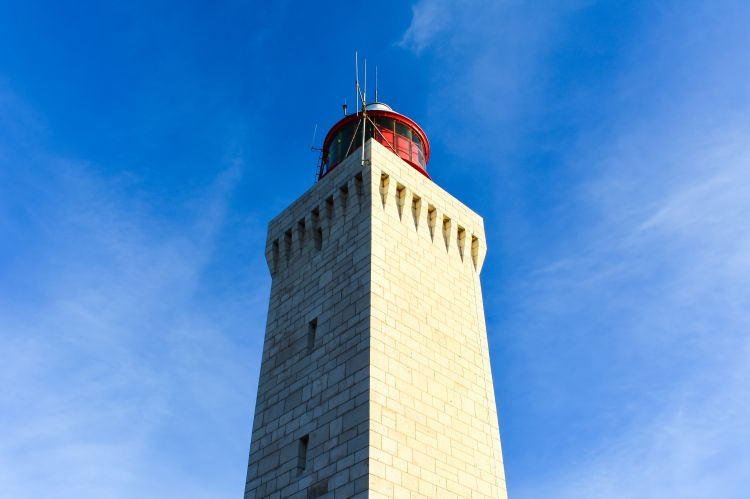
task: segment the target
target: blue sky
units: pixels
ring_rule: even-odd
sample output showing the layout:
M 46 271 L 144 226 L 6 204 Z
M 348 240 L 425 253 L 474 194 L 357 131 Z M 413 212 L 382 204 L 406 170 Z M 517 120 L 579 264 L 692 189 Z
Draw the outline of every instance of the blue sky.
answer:
M 351 104 L 354 48 L 378 65 L 381 98 L 422 125 L 432 143 L 432 179 L 485 216 L 489 251 L 482 278 L 508 485 L 513 498 L 742 498 L 750 486 L 750 205 L 750 3 L 728 0 L 655 2 L 420 0 L 413 4 L 194 2 L 0 2 L 0 403 L 0 496 L 19 498 L 239 497 L 243 487 L 270 280 L 262 254 L 267 222 L 312 184 L 316 158 L 309 150 L 312 128 L 318 123 L 319 137 L 339 116 L 343 98 Z

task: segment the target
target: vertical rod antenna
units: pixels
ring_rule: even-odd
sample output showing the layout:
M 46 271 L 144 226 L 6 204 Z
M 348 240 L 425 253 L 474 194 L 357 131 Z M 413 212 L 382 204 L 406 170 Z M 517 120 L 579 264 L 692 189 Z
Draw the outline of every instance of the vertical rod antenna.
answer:
M 363 106 L 366 106 L 366 101 L 367 81 L 367 68 L 366 59 L 365 57 L 364 64 L 364 83 L 363 102 Z
M 379 102 L 378 95 L 378 68 L 376 64 L 375 69 L 375 102 Z
M 355 49 L 355 86 L 356 94 L 355 96 L 357 104 L 356 108 L 357 112 L 358 114 L 359 112 L 359 105 L 360 101 L 359 90 L 359 84 L 358 61 L 358 53 Z
M 364 90 L 362 94 L 362 126 L 361 161 L 361 165 L 364 166 L 365 164 L 365 153 L 364 149 L 366 136 L 367 124 L 367 117 L 366 110 L 367 102 L 366 98 L 367 80 L 367 69 L 366 58 L 364 61 Z

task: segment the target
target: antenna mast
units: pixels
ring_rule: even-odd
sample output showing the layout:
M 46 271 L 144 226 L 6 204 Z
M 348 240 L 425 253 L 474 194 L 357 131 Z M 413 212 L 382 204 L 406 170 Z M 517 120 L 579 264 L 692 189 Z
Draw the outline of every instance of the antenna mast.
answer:
M 376 64 L 375 69 L 375 102 L 379 102 L 378 93 L 378 68 Z
M 310 151 L 319 151 L 318 164 L 316 168 L 315 181 L 319 180 L 321 174 L 323 154 L 323 149 L 321 146 L 320 148 L 315 146 L 315 141 L 317 130 L 318 125 L 317 122 L 314 126 L 311 142 Z
M 355 100 L 357 104 L 356 109 L 357 113 L 359 113 L 360 95 L 359 96 L 360 90 L 359 83 L 358 60 L 358 53 L 355 49 Z
M 311 150 L 322 150 L 322 149 L 315 146 L 315 139 L 318 125 L 319 124 L 315 123 L 313 132 L 312 136 L 311 145 Z
M 365 87 L 363 92 L 359 84 L 358 57 L 358 51 L 355 50 L 355 69 L 356 79 L 355 77 L 357 103 L 358 113 L 361 108 L 361 120 L 357 128 L 361 127 L 362 140 L 361 145 L 361 164 L 363 167 L 365 163 L 364 154 L 365 136 L 367 119 L 366 108 L 366 79 L 367 75 L 366 66 L 366 58 L 364 62 L 364 70 L 365 68 L 364 79 Z M 356 130 L 355 135 L 356 137 Z
M 367 69 L 366 58 L 364 64 L 364 91 L 361 95 L 362 103 L 362 119 L 361 123 L 362 127 L 361 158 L 361 165 L 364 166 L 365 164 L 365 154 L 364 150 L 366 134 L 367 117 L 366 108 L 366 95 Z

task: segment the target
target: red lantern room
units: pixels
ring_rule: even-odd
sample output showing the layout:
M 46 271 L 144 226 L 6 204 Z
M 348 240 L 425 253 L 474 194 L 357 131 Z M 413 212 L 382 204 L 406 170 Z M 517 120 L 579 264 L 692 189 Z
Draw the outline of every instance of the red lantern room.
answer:
M 344 159 L 355 152 L 359 151 L 362 144 L 362 123 L 364 122 L 365 140 L 373 138 L 428 178 L 430 178 L 426 170 L 430 153 L 429 142 L 423 130 L 413 121 L 407 117 L 392 110 L 391 106 L 378 102 L 366 105 L 365 111 L 346 116 L 331 128 L 324 140 L 319 178 L 321 178 L 334 168 Z

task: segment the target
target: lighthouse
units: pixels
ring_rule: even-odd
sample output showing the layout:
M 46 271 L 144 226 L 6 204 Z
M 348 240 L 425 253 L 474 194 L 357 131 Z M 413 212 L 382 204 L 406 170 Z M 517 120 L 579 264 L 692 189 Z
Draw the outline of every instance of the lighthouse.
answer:
M 383 103 L 371 102 L 334 124 L 325 137 L 316 183 L 269 223 L 265 253 L 272 281 L 244 498 L 391 498 L 503 498 L 507 496 L 480 281 L 487 246 L 482 218 L 434 182 L 428 172 L 430 148 L 427 136 L 417 123 Z

